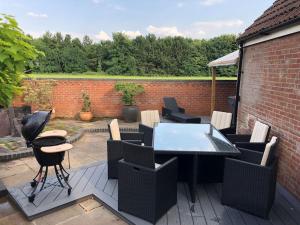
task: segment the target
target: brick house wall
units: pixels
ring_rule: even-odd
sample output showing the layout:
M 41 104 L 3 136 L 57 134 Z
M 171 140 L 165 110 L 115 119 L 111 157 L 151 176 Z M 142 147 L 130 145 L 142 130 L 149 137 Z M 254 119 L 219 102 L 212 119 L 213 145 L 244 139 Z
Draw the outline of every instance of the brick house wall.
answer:
M 245 48 L 243 62 L 243 72 L 241 80 L 240 95 L 241 96 L 238 114 L 238 129 L 240 133 L 250 132 L 256 119 L 271 125 L 271 136 L 275 135 L 279 137 L 279 144 L 278 149 L 279 161 L 278 182 L 300 199 L 300 101 L 300 33 L 291 35 L 250 46 Z
M 57 117 L 74 117 L 80 111 L 82 104 L 81 93 L 82 89 L 86 91 L 90 94 L 92 111 L 96 117 L 120 117 L 122 108 L 121 95 L 114 90 L 114 86 L 117 80 L 73 79 L 60 79 L 56 81 L 56 85 L 53 90 L 53 105 L 55 109 Z M 136 98 L 136 103 L 140 110 L 153 109 L 157 109 L 161 110 L 163 103 L 162 98 L 165 96 L 174 96 L 177 100 L 179 105 L 185 108 L 187 112 L 193 115 L 210 115 L 211 85 L 211 81 L 153 81 L 139 80 L 134 82 L 144 85 L 145 92 Z M 227 97 L 231 95 L 235 95 L 236 85 L 236 81 L 217 81 L 216 92 L 216 106 L 217 110 L 230 111 L 227 101 Z M 23 105 L 22 98 L 17 98 L 14 102 L 15 106 Z M 25 82 L 32 82 L 29 80 L 25 80 Z

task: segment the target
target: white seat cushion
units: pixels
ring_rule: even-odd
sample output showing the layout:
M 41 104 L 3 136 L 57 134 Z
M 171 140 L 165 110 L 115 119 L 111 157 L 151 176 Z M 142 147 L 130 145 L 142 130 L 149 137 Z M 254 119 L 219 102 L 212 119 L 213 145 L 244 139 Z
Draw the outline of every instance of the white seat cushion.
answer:
M 255 124 L 250 140 L 251 143 L 260 142 L 265 142 L 266 140 L 269 129 L 269 126 L 258 121 L 256 121 Z
M 232 113 L 217 111 L 213 111 L 211 122 L 212 125 L 219 130 L 222 129 L 229 128 L 231 126 L 232 114 Z
M 41 151 L 46 153 L 50 153 L 51 155 L 51 153 L 64 152 L 69 150 L 73 148 L 73 145 L 69 143 L 65 143 L 63 144 L 52 146 L 46 146 L 41 148 Z
M 40 134 L 39 136 L 42 137 L 57 136 L 66 137 L 67 135 L 67 131 L 63 130 L 49 130 L 51 131 L 46 131 Z
M 112 140 L 121 140 L 120 130 L 119 128 L 118 121 L 117 119 L 113 119 L 110 124 L 110 129 L 112 137 Z
M 144 111 L 141 111 L 141 122 L 142 124 L 153 128 L 155 123 L 159 123 L 160 122 L 159 111 L 157 110 L 148 110 Z
M 277 137 L 273 136 L 270 142 L 267 144 L 266 145 L 262 159 L 261 164 L 262 166 L 266 166 L 267 161 L 270 154 L 271 147 L 276 143 L 277 139 Z
M 161 166 L 161 164 L 155 163 L 155 169 L 156 169 Z

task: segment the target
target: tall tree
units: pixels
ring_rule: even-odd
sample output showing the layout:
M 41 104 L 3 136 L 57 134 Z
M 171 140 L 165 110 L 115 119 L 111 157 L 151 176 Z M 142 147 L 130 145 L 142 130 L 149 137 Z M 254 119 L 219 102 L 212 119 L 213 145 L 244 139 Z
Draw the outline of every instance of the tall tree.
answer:
M 61 33 L 52 34 L 48 32 L 40 38 L 34 40 L 33 43 L 39 49 L 45 52 L 46 57 L 38 59 L 36 64 L 35 71 L 40 72 L 65 72 L 70 73 L 74 72 L 99 71 L 110 74 L 143 75 L 176 75 L 191 76 L 208 75 L 209 71 L 207 66 L 208 62 L 220 57 L 237 49 L 236 39 L 236 35 L 224 35 L 214 38 L 206 40 L 197 40 L 180 37 L 174 37 L 158 38 L 152 34 L 144 36 L 139 36 L 131 40 L 121 33 L 114 33 L 112 41 L 103 41 L 99 43 L 94 43 L 90 37 L 84 36 L 82 42 L 77 38 L 72 39 L 71 35 L 62 36 Z M 218 68 L 218 74 L 227 75 L 233 75 L 236 71 L 235 67 L 228 67 L 226 68 Z

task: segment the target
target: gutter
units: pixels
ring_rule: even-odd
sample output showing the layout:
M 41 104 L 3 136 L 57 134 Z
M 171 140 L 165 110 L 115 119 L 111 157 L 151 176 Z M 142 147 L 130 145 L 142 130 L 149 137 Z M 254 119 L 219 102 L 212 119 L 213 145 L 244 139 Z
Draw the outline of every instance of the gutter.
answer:
M 236 128 L 237 125 L 238 107 L 240 99 L 240 83 L 242 71 L 243 57 L 244 49 L 243 42 L 240 43 L 239 57 L 238 72 L 237 76 L 236 91 L 236 98 L 234 112 L 234 120 L 233 122 Z

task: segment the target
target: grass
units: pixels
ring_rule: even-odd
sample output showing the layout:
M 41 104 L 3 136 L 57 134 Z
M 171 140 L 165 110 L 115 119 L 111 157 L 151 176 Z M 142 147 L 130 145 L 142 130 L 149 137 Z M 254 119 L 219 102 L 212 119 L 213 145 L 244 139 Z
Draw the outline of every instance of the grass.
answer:
M 50 74 L 30 74 L 29 77 L 32 78 L 40 78 L 61 79 L 65 78 L 80 79 L 84 78 L 91 79 L 115 79 L 136 80 L 186 80 L 211 80 L 211 76 L 206 76 L 201 75 L 197 76 L 189 76 L 191 77 L 183 76 L 170 76 L 172 75 L 166 76 L 136 76 L 116 75 L 96 74 L 82 73 L 84 74 L 76 74 L 56 73 L 52 73 Z M 217 77 L 217 80 L 236 80 L 236 76 L 234 77 Z
M 0 140 L 0 147 L 4 148 L 5 149 L 11 150 L 13 151 L 19 148 L 20 147 L 22 146 L 17 142 L 10 140 Z

